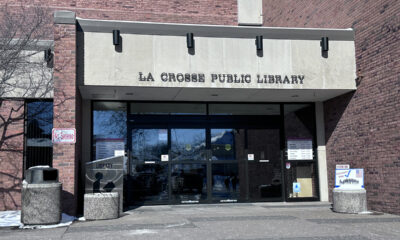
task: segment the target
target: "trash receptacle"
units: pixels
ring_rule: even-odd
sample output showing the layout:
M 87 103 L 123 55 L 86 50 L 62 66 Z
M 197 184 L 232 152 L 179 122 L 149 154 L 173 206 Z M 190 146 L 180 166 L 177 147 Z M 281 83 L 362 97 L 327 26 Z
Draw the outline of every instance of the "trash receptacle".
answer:
M 61 220 L 61 198 L 62 184 L 58 180 L 58 170 L 47 166 L 36 166 L 28 169 L 26 173 L 26 177 L 23 182 L 22 191 L 22 201 L 21 222 L 26 225 L 53 224 L 58 224 Z

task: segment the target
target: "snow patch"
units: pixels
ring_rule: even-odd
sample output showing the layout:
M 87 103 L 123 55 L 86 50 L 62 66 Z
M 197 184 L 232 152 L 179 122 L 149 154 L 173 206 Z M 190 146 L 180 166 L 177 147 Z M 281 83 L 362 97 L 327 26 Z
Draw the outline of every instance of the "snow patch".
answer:
M 18 227 L 23 224 L 20 223 L 21 214 L 20 211 L 1 211 L 0 214 L 0 227 Z
M 140 235 L 149 234 L 153 234 L 157 233 L 156 231 L 147 229 L 142 229 L 138 230 L 134 230 L 129 232 L 130 235 Z
M 76 219 L 74 216 L 72 216 L 63 213 L 62 216 L 61 222 L 59 224 L 45 225 L 23 225 L 20 220 L 21 220 L 21 211 L 1 211 L 0 214 L 0 227 L 18 227 L 24 229 L 37 229 L 54 228 L 68 226 L 72 224 Z

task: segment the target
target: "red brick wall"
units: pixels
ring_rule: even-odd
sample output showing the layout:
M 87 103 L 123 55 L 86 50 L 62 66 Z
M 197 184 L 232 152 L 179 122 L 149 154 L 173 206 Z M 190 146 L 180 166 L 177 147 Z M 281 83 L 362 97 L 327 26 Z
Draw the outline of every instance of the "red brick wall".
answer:
M 80 131 L 79 125 L 80 113 L 80 95 L 77 88 L 76 75 L 76 25 L 54 24 L 54 89 L 54 119 L 53 123 L 54 128 L 76 128 L 78 135 Z M 59 179 L 63 186 L 63 211 L 73 215 L 76 214 L 77 202 L 77 190 L 78 166 L 80 159 L 80 140 L 75 143 L 53 144 L 53 167 L 59 169 Z
M 374 210 L 400 214 L 400 186 L 399 182 L 400 170 L 400 43 L 400 0 L 359 0 L 337 1 L 315 0 L 292 1 L 288 0 L 265 0 L 264 4 L 264 25 L 276 27 L 309 27 L 332 28 L 355 28 L 356 59 L 358 76 L 362 76 L 357 91 L 328 101 L 324 103 L 325 111 L 327 152 L 330 189 L 334 184 L 334 172 L 335 164 L 348 163 L 354 168 L 365 168 L 365 184 L 369 208 Z
M 90 1 L 82 0 L 59 1 L 57 0 L 30 0 L 26 1 L 9 1 L 11 6 L 18 6 L 20 2 L 24 2 L 24 6 L 28 7 L 35 5 L 45 6 L 53 10 L 68 10 L 76 12 L 78 17 L 86 18 L 112 20 L 121 20 L 140 21 L 157 22 L 210 24 L 229 25 L 237 25 L 237 0 L 196 0 L 192 1 L 182 0 L 176 0 L 172 1 L 168 0 L 109 0 L 111 1 L 97 0 Z
M 24 101 L 12 100 L 2 100 L 0 103 L 0 179 L 0 211 L 19 209 L 21 206 L 21 185 L 23 170 L 23 144 L 24 140 L 23 136 L 24 132 Z

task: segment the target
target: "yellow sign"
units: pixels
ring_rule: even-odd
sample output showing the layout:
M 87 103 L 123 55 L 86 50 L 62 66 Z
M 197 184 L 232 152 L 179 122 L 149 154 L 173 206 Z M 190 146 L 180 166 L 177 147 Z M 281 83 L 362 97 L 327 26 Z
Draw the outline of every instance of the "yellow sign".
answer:
M 225 149 L 226 151 L 230 151 L 232 149 L 230 144 L 225 144 Z

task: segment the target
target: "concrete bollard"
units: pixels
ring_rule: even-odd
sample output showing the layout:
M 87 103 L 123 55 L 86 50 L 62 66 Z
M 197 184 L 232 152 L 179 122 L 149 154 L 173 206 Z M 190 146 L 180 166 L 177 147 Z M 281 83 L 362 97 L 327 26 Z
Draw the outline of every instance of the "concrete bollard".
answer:
M 367 211 L 367 206 L 366 191 L 365 189 L 353 190 L 333 189 L 333 210 L 334 212 L 345 213 L 358 213 Z
M 97 220 L 114 219 L 119 217 L 119 194 L 116 192 L 111 192 L 107 193 L 90 193 L 84 195 L 84 216 L 86 220 Z

